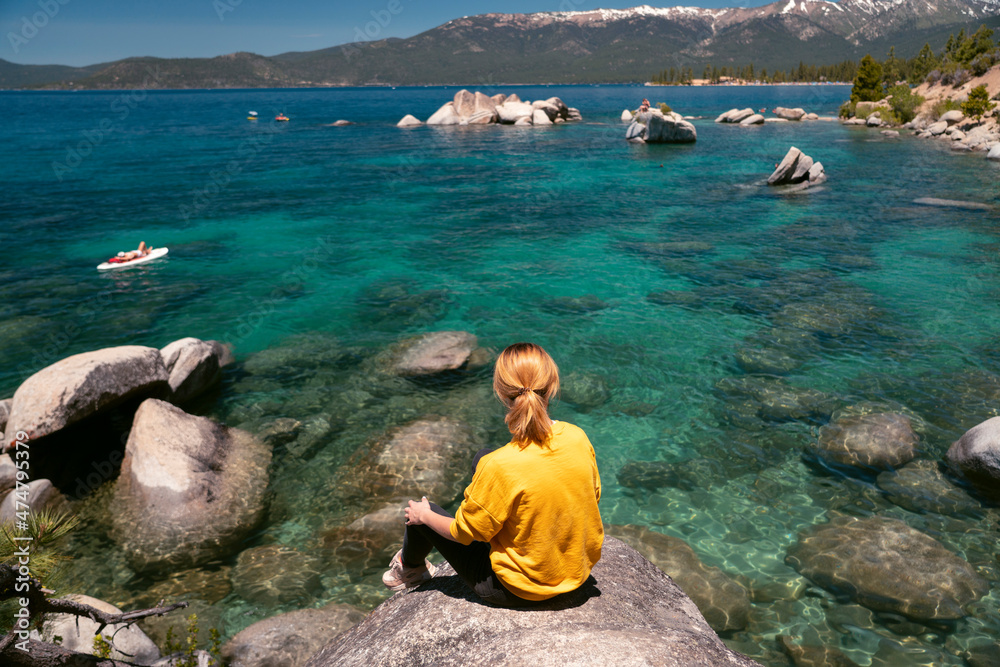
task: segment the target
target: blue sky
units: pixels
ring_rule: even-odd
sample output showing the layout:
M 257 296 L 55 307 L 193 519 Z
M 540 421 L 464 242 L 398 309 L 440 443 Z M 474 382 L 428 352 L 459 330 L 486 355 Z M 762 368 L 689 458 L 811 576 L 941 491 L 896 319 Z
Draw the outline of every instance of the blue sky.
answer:
M 209 57 L 237 51 L 250 51 L 264 55 L 318 49 L 354 41 L 359 31 L 377 32 L 376 38 L 411 36 L 460 16 L 494 12 L 536 12 L 566 9 L 623 8 L 644 4 L 644 0 L 596 2 L 588 0 L 448 0 L 433 3 L 428 0 L 292 0 L 148 0 L 0 0 L 0 26 L 3 34 L 0 59 L 23 64 L 61 64 L 81 66 L 141 55 L 164 57 Z M 660 3 L 645 1 L 660 7 L 681 4 L 709 7 L 767 5 L 766 0 L 696 0 Z

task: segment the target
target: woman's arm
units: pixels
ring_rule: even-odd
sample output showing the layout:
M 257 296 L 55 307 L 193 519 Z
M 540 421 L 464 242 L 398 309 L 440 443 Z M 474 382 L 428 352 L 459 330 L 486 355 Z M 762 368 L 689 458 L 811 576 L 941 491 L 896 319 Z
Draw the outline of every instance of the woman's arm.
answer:
M 454 521 L 453 517 L 435 513 L 431 508 L 427 498 L 423 497 L 420 502 L 410 500 L 409 505 L 404 512 L 407 525 L 426 525 L 440 535 L 452 541 L 457 541 L 451 534 L 451 525 Z

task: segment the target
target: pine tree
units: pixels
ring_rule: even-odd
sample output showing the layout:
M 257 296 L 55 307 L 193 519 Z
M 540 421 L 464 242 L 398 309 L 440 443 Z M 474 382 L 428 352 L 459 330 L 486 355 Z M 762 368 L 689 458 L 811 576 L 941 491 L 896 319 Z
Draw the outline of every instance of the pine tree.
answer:
M 884 97 L 882 82 L 882 66 L 870 56 L 866 55 L 861 61 L 854 82 L 851 94 L 851 102 L 856 103 L 860 101 L 878 101 Z
M 963 113 L 967 116 L 976 118 L 977 122 L 981 120 L 982 116 L 996 106 L 989 98 L 989 94 L 985 84 L 982 84 L 972 89 L 969 93 L 966 102 L 962 103 L 961 108 Z

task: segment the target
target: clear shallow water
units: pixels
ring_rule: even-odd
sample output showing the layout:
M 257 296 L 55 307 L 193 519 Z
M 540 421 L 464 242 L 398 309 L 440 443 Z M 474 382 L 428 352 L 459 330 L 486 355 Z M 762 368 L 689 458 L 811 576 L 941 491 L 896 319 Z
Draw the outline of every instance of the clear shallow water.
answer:
M 4 116 L 0 244 L 0 393 L 10 395 L 24 376 L 68 354 L 125 343 L 159 346 L 186 335 L 230 341 L 241 363 L 228 371 L 221 390 L 198 407 L 204 413 L 253 430 L 280 416 L 301 420 L 316 435 L 308 451 L 276 455 L 271 515 L 249 546 L 279 543 L 309 552 L 318 536 L 352 517 L 352 507 L 338 506 L 337 483 L 351 454 L 385 429 L 437 411 L 460 416 L 502 442 L 502 422 L 483 381 L 448 390 L 367 385 L 366 363 L 390 343 L 424 331 L 462 328 L 493 349 L 527 338 L 548 347 L 564 371 L 606 386 L 607 394 L 588 407 L 561 402 L 554 414 L 583 427 L 594 441 L 606 490 L 601 509 L 607 522 L 643 524 L 685 539 L 704 560 L 753 585 L 802 583 L 782 559 L 799 531 L 837 512 L 898 517 L 966 557 L 997 587 L 996 509 L 981 521 L 914 513 L 892 504 L 871 481 L 821 473 L 802 459 L 830 412 L 869 402 L 906 410 L 917 419 L 922 457 L 937 460 L 964 430 L 998 413 L 1000 389 L 998 242 L 995 213 L 919 207 L 912 200 L 926 196 L 997 203 L 997 166 L 904 137 L 890 142 L 876 133 L 822 121 L 738 129 L 710 122 L 727 108 L 790 106 L 834 116 L 847 87 L 671 88 L 510 87 L 526 100 L 556 95 L 582 111 L 585 123 L 546 128 L 394 128 L 406 112 L 425 119 L 455 92 L 439 88 L 136 93 L 0 93 Z M 905 628 L 809 585 L 803 594 L 754 603 L 750 627 L 726 637 L 727 643 L 769 665 L 787 664 L 774 636 L 838 647 L 859 664 L 963 664 L 958 656 L 969 644 L 1000 633 L 995 592 L 976 605 L 973 616 L 946 628 Z M 91 595 L 128 603 L 152 585 L 211 603 L 226 635 L 278 611 L 335 600 L 372 607 L 381 597 L 375 569 L 358 573 L 324 565 L 321 585 L 309 599 L 250 601 L 236 592 L 191 581 L 226 582 L 230 560 L 173 584 L 135 577 L 105 534 L 104 489 L 79 506 L 90 519 L 69 576 Z M 632 146 L 617 116 L 646 96 L 696 118 L 699 140 L 695 146 Z M 763 345 L 796 359 L 778 389 L 822 391 L 821 407 L 797 415 L 766 408 L 752 396 L 779 390 L 737 364 L 742 350 Z M 762 183 L 791 144 L 824 163 L 830 181 L 806 195 L 778 195 Z M 673 462 L 691 473 L 690 483 L 634 492 L 618 476 L 632 461 Z M 139 241 L 171 247 L 169 260 L 110 276 L 93 270 L 98 261 Z M 797 308 L 812 328 L 808 340 L 789 340 L 781 307 Z M 293 118 L 282 126 L 244 121 L 248 109 Z M 342 129 L 323 126 L 341 117 L 359 123 Z

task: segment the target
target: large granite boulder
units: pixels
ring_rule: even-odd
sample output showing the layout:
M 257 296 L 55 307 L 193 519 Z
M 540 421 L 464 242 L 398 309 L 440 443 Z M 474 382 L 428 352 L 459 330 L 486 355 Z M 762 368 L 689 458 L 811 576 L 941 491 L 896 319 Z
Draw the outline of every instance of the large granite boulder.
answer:
M 280 614 L 254 623 L 232 637 L 221 649 L 221 657 L 229 667 L 299 667 L 326 644 L 357 623 L 364 619 L 365 615 L 362 611 L 349 605 L 332 604 L 318 609 L 303 609 Z
M 455 94 L 453 98 L 453 106 L 457 114 L 461 117 L 469 117 L 475 110 L 475 95 L 466 89 L 462 89 Z
M 500 122 L 504 124 L 515 124 L 519 119 L 532 117 L 534 110 L 531 105 L 517 100 L 511 100 L 517 96 L 513 95 L 502 104 L 496 106 L 496 110 Z
M 55 508 L 64 502 L 65 498 L 53 484 L 48 479 L 38 479 L 27 484 L 27 488 L 20 491 L 11 490 L 0 504 L 0 525 L 15 521 L 17 511 L 24 511 L 24 507 L 18 509 L 17 502 L 27 505 L 29 513 L 37 513 L 50 508 Z
M 462 120 L 452 101 L 449 101 L 437 110 L 425 123 L 429 126 L 438 126 L 457 125 L 461 124 Z
M 801 108 L 795 108 L 791 109 L 778 106 L 780 107 L 775 108 L 773 112 L 779 118 L 796 121 L 802 119 L 807 113 Z
M 741 630 L 747 626 L 750 612 L 749 590 L 718 568 L 705 565 L 690 546 L 681 539 L 638 526 L 630 525 L 620 526 L 608 525 L 605 532 L 625 542 L 666 573 L 695 603 L 712 628 L 718 632 Z
M 742 126 L 761 125 L 765 123 L 765 117 L 761 114 L 754 114 L 742 119 L 738 124 Z
M 532 124 L 535 126 L 551 125 L 553 124 L 552 120 L 545 109 L 534 109 L 532 116 Z
M 622 112 L 620 119 L 624 122 L 631 122 L 633 119 L 633 115 L 631 111 L 625 108 Z
M 4 432 L 6 428 L 10 413 L 13 401 L 13 399 L 0 400 L 0 433 Z
M 407 114 L 397 123 L 397 127 L 404 127 L 402 128 L 419 126 L 424 123 L 411 114 Z
M 16 479 L 18 470 L 12 458 L 7 453 L 0 454 L 0 498 L 8 490 L 15 488 L 16 484 Z
M 94 639 L 101 625 L 90 618 L 77 616 L 70 614 L 50 614 L 45 617 L 41 632 L 42 640 L 50 642 L 61 636 L 60 644 L 64 649 L 95 656 Z M 101 633 L 105 638 L 113 638 L 110 658 L 140 665 L 151 665 L 160 659 L 160 651 L 151 639 L 140 629 L 133 624 L 123 623 L 104 627 Z M 108 614 L 121 614 L 122 610 L 104 601 L 84 595 L 70 594 L 62 598 L 86 605 Z
M 460 369 L 467 364 L 471 355 L 478 345 L 478 341 L 475 335 L 462 331 L 443 331 L 429 333 L 404 341 L 392 351 L 392 369 L 395 374 L 407 377 L 415 377 L 430 376 Z
M 939 122 L 946 122 L 950 126 L 960 122 L 964 119 L 963 111 L 955 109 L 946 112 L 939 117 Z
M 767 181 L 769 185 L 787 185 L 805 183 L 817 183 L 826 178 L 825 173 L 822 168 L 814 170 L 814 162 L 812 158 L 793 146 L 789 150 L 770 176 Z
M 968 562 L 951 552 L 936 540 L 898 520 L 874 516 L 864 518 L 837 515 L 828 523 L 807 528 L 800 533 L 797 542 L 788 549 L 785 561 L 813 582 L 838 594 L 845 594 L 858 603 L 873 610 L 900 614 L 919 621 L 958 619 L 966 615 L 963 607 L 987 594 L 989 585 Z
M 9 446 L 13 446 L 15 434 L 19 431 L 25 431 L 31 440 L 46 436 L 134 397 L 163 395 L 168 389 L 168 374 L 158 349 L 139 346 L 122 346 L 74 355 L 58 362 L 36 373 L 23 382 L 14 394 L 5 438 Z
M 553 102 L 546 100 L 537 100 L 532 102 L 532 106 L 536 113 L 541 110 L 549 121 L 554 121 L 560 117 L 560 108 Z M 537 114 L 533 114 L 533 118 L 537 118 Z M 537 119 L 534 124 L 538 124 Z
M 183 403 L 199 395 L 220 381 L 222 367 L 233 361 L 232 355 L 224 345 L 217 341 L 205 341 L 191 337 L 187 337 L 173 342 L 160 350 L 164 365 L 169 373 L 170 401 L 176 404 Z
M 665 114 L 658 110 L 652 110 L 638 115 L 626 132 L 626 139 L 632 141 L 644 141 L 648 143 L 691 143 L 696 141 L 697 133 L 694 126 L 678 114 L 673 112 Z
M 846 415 L 822 427 L 819 432 L 817 455 L 830 462 L 841 465 L 876 469 L 896 468 L 909 462 L 915 457 L 918 438 L 912 427 L 909 416 L 897 413 L 874 413 L 872 414 Z
M 994 417 L 966 431 L 949 449 L 946 455 L 946 459 L 950 467 L 964 476 L 978 488 L 993 495 L 1000 495 L 1000 417 Z
M 162 568 L 177 569 L 202 563 L 232 551 L 263 518 L 271 451 L 248 432 L 222 426 L 206 418 L 189 415 L 162 400 L 148 399 L 142 403 L 135 415 L 112 501 L 112 534 L 136 569 L 141 571 Z
M 987 154 L 987 159 L 994 160 L 1000 160 L 1000 142 L 991 146 Z
M 634 550 L 613 537 L 606 537 L 602 557 L 592 572 L 592 578 L 577 591 L 526 611 L 494 607 L 484 604 L 469 591 L 446 563 L 440 567 L 436 577 L 415 590 L 393 596 L 360 622 L 319 651 L 305 664 L 309 667 L 364 664 L 368 667 L 401 667 L 432 664 L 438 667 L 455 667 L 476 664 L 503 666 L 628 665 L 673 664 L 688 667 L 749 667 L 759 664 L 727 648 L 705 621 L 695 605 L 669 577 Z

